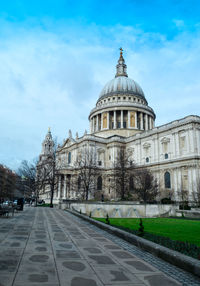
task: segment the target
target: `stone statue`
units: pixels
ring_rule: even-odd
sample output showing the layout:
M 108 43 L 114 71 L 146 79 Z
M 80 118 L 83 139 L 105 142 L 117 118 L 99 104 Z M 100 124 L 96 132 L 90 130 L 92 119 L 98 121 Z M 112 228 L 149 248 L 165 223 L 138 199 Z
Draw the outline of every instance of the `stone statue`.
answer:
M 72 133 L 70 128 L 69 131 L 69 138 L 72 138 Z

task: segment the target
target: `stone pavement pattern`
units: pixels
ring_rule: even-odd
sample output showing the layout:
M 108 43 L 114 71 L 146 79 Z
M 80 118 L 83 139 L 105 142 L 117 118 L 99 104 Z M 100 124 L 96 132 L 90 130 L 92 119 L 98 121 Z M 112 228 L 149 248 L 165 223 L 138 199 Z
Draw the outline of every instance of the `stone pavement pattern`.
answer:
M 140 286 L 144 285 L 153 286 L 170 286 L 183 285 L 170 277 L 135 255 L 121 247 L 103 234 L 81 220 L 72 215 L 60 210 L 45 208 L 37 208 L 27 207 L 23 212 L 18 214 L 13 218 L 8 219 L 4 218 L 0 218 L 0 286 L 31 286 L 35 285 L 54 286 L 100 286 L 104 285 L 133 286 Z M 195 283 L 190 285 L 200 285 Z

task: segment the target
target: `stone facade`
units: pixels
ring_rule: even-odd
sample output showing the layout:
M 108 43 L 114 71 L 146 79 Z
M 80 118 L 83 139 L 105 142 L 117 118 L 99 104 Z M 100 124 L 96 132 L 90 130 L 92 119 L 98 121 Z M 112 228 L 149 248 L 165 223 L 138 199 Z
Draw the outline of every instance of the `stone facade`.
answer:
M 78 174 L 75 166 L 78 156 L 86 146 L 91 152 L 95 154 L 95 158 L 98 169 L 98 176 L 101 177 L 102 185 L 100 189 L 96 186 L 95 190 L 111 199 L 116 199 L 116 195 L 111 185 L 111 176 L 116 157 L 122 145 L 128 153 L 131 159 L 138 168 L 147 167 L 150 169 L 158 181 L 160 190 L 163 194 L 168 192 L 173 195 L 173 199 L 178 200 L 178 194 L 181 190 L 185 190 L 189 192 L 189 200 L 192 200 L 192 192 L 196 191 L 200 180 L 200 117 L 192 115 L 169 123 L 161 126 L 155 127 L 155 114 L 152 108 L 148 106 L 148 103 L 140 86 L 133 80 L 129 78 L 126 72 L 126 67 L 121 50 L 117 66 L 117 70 L 115 78 L 106 84 L 100 95 L 95 108 L 91 111 L 89 116 L 90 128 L 90 133 L 85 132 L 84 136 L 73 138 L 70 130 L 69 136 L 58 149 L 56 155 L 56 167 L 58 171 L 58 187 L 55 191 L 54 202 L 65 199 L 74 199 L 78 198 L 78 194 L 77 189 L 73 187 L 76 183 Z M 48 188 L 40 194 L 40 198 L 48 201 L 50 196 Z M 43 155 L 45 143 L 43 143 Z

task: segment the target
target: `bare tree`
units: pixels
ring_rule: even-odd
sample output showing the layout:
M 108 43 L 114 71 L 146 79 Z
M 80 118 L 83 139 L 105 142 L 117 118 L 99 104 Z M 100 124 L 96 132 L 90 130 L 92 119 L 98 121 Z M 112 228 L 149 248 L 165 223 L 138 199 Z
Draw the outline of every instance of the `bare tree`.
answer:
M 158 190 L 158 185 L 157 180 L 149 170 L 145 168 L 140 169 L 134 170 L 134 181 L 133 192 L 137 195 L 138 199 L 144 202 L 145 203 L 154 201 L 159 193 Z
M 89 195 L 94 194 L 96 179 L 97 174 L 96 155 L 92 147 L 87 146 L 83 147 L 82 152 L 77 156 L 76 165 L 75 163 L 77 174 L 77 190 L 80 195 L 81 195 L 82 199 L 88 200 L 89 196 Z
M 40 160 L 37 165 L 36 180 L 37 189 L 37 193 L 40 193 L 46 190 L 47 189 L 49 189 L 50 193 L 50 207 L 53 208 L 53 202 L 54 192 L 57 187 L 58 182 L 57 177 L 58 171 L 56 167 L 56 158 L 57 144 L 57 140 L 55 139 L 53 140 L 52 141 L 52 145 L 51 152 L 47 153 L 40 158 Z M 38 194 L 37 195 L 38 198 Z
M 192 192 L 193 200 L 197 207 L 200 207 L 200 179 L 198 182 L 197 180 L 196 191 L 194 191 Z
M 188 208 L 188 194 L 189 194 L 188 190 L 185 189 L 181 186 L 179 191 L 177 192 L 179 204 L 180 204 L 179 207 L 179 208 L 184 210 Z
M 26 197 L 30 197 L 34 194 L 35 196 L 36 190 L 36 168 L 37 162 L 36 160 L 31 163 L 26 160 L 23 160 L 17 172 L 20 178 L 19 177 L 18 183 L 18 187 L 19 189 L 23 189 L 23 191 Z
M 120 198 L 122 200 L 130 199 L 131 195 L 130 183 L 133 175 L 133 169 L 134 171 L 135 166 L 132 161 L 128 152 L 126 151 L 124 147 L 121 147 L 117 155 L 117 157 L 114 164 L 114 169 L 113 174 L 114 172 L 114 178 L 113 182 L 114 182 L 116 193 Z
M 5 166 L 1 165 L 0 166 L 0 202 L 4 200 L 5 199 L 13 199 L 14 193 L 16 186 L 17 174 Z

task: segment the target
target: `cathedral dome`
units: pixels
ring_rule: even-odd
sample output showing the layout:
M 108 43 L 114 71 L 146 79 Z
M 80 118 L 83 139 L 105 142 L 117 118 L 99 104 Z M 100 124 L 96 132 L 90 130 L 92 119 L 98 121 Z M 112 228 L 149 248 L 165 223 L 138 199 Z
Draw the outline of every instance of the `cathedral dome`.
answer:
M 115 78 L 111 80 L 104 86 L 96 103 L 96 107 L 91 110 L 89 117 L 91 134 L 97 135 L 101 137 L 108 137 L 116 135 L 127 137 L 131 136 L 139 132 L 148 131 L 154 127 L 155 118 L 155 114 L 152 108 L 149 107 L 143 91 L 139 84 L 132 79 L 129 78 L 127 74 L 127 67 L 123 55 L 122 49 L 120 49 L 120 56 L 116 68 L 116 73 Z
M 137 82 L 136 82 L 132 79 L 129 78 L 125 76 L 117 76 L 106 84 L 102 90 L 100 94 L 99 98 L 104 98 L 105 96 L 109 96 L 113 94 L 132 94 L 143 98 L 144 100 L 144 93 L 142 89 Z

